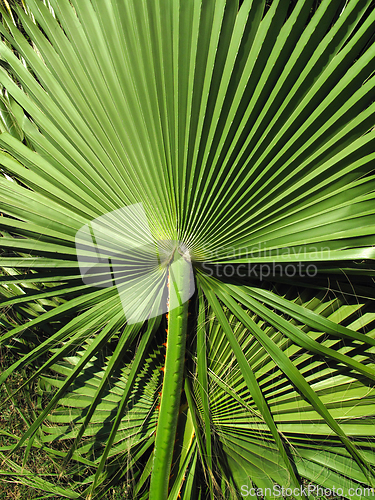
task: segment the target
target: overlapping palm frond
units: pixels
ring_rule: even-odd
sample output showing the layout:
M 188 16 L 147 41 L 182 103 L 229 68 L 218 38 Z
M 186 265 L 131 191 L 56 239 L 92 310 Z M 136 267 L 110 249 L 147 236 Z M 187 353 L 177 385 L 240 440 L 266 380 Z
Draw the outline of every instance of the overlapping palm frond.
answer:
M 0 376 L 1 383 L 18 368 L 29 365 L 46 394 L 46 402 L 24 435 L 2 450 L 8 465 L 7 476 L 20 478 L 29 486 L 68 498 L 104 498 L 115 481 L 125 480 L 129 498 L 154 500 L 240 498 L 251 488 L 260 488 L 267 499 L 279 496 L 274 486 L 294 489 L 290 496 L 309 482 L 342 491 L 342 497 L 370 498 L 374 480 L 374 269 L 374 133 L 375 9 L 371 0 L 242 0 L 24 0 L 23 5 L 2 8 L 0 55 L 0 127 L 1 247 L 2 345 L 16 344 L 21 358 Z M 161 277 L 157 272 L 145 280 L 143 294 L 152 297 L 153 309 L 169 311 L 138 322 L 127 321 L 123 299 L 103 267 L 92 268 L 91 283 L 82 278 L 75 235 L 93 220 L 133 205 L 143 207 L 152 240 L 171 249 Z M 196 290 L 190 301 L 174 308 L 159 289 L 161 280 L 171 280 L 171 267 L 181 247 L 190 255 Z M 12 459 L 10 451 L 26 448 L 24 467 L 32 445 L 61 459 L 61 478 L 34 478 Z M 111 235 L 100 250 L 108 258 L 122 242 Z M 96 249 L 86 246 L 83 253 L 88 262 L 96 259 Z M 69 487 L 62 478 L 69 465 L 75 475 Z
M 205 283 L 208 299 L 213 290 L 225 305 L 216 304 L 206 320 L 208 363 L 202 370 L 203 383 L 198 380 L 195 390 L 203 420 L 209 419 L 216 439 L 229 454 L 232 474 L 240 484 L 246 486 L 245 493 L 252 486 L 273 489 L 274 482 L 286 488 L 290 487 L 290 476 L 278 450 L 265 417 L 253 398 L 254 389 L 249 391 L 250 377 L 248 383 L 244 378 L 240 363 L 233 353 L 232 342 L 237 342 L 261 390 L 281 438 L 286 444 L 298 474 L 314 483 L 319 474 L 319 483 L 327 488 L 357 489 L 367 481 L 364 471 L 349 459 L 350 451 L 340 437 L 339 431 L 332 433 L 331 417 L 354 443 L 363 447 L 363 456 L 372 464 L 375 458 L 372 437 L 374 425 L 370 408 L 373 404 L 373 381 L 372 356 L 374 340 L 374 313 L 364 313 L 364 303 L 345 304 L 337 297 L 309 293 L 306 289 L 302 297 L 288 286 L 276 294 L 259 288 L 254 294 L 263 297 L 271 307 L 276 303 L 279 307 L 278 314 L 265 306 L 252 296 L 253 290 L 237 287 L 229 287 L 228 295 L 234 295 L 245 305 L 252 305 L 251 311 L 242 309 L 221 293 L 225 286 Z M 368 326 L 365 342 L 361 343 L 358 329 Z M 293 380 L 292 370 L 303 376 Z M 210 389 L 206 395 L 201 393 L 204 386 Z M 229 330 L 224 341 L 222 331 Z M 240 288 L 242 297 L 236 294 Z M 255 334 L 249 337 L 249 329 Z M 221 316 L 216 306 L 223 311 Z

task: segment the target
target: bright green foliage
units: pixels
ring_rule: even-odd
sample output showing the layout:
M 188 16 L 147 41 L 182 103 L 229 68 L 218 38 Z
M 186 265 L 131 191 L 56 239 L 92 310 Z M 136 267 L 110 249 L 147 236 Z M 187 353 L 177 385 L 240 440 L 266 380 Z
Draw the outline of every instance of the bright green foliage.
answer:
M 368 0 L 130 0 L 23 0 L 21 7 L 3 1 L 0 50 L 0 205 L 2 328 L 0 343 L 16 350 L 20 359 L 0 376 L 0 384 L 14 371 L 28 365 L 44 399 L 26 433 L 1 449 L 9 477 L 52 496 L 104 499 L 120 479 L 127 485 L 126 498 L 161 500 L 239 499 L 247 488 L 262 488 L 266 499 L 278 498 L 272 487 L 296 488 L 309 483 L 342 490 L 343 497 L 372 498 L 369 487 L 375 487 L 375 367 L 374 259 L 375 255 L 375 131 L 375 6 Z M 169 309 L 169 313 L 142 323 L 127 324 L 116 287 L 98 288 L 82 283 L 75 247 L 75 234 L 88 222 L 106 213 L 142 202 L 154 240 L 176 240 L 188 248 L 194 270 L 196 292 L 188 303 Z M 61 477 L 34 477 L 26 468 L 33 445 L 61 461 Z M 13 460 L 11 451 L 26 450 L 23 467 Z M 63 480 L 69 469 L 69 487 Z

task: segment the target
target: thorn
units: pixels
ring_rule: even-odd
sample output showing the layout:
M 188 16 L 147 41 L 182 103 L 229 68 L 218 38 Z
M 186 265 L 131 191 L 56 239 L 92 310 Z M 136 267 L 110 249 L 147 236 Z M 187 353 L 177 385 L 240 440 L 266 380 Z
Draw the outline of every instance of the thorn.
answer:
M 168 335 L 168 329 L 165 329 L 165 331 Z
M 167 347 L 167 342 L 166 342 L 162 344 L 166 349 Z
M 160 368 L 161 373 L 162 372 L 165 372 L 165 367 L 164 366 Z

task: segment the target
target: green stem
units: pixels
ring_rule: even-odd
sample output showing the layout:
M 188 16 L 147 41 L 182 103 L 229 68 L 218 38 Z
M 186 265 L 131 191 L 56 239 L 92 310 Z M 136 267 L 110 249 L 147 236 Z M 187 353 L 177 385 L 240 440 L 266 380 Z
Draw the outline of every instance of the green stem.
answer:
M 163 386 L 160 404 L 160 410 L 156 433 L 154 459 L 151 477 L 149 500 L 166 500 L 168 496 L 168 489 L 170 472 L 173 454 L 182 387 L 185 352 L 188 309 L 188 302 L 182 303 L 180 299 L 183 288 L 189 285 L 186 281 L 186 273 L 184 273 L 184 264 L 183 260 L 176 250 L 173 261 L 174 265 L 169 268 L 169 275 L 170 299 L 168 317 L 168 327 L 167 344 Z

